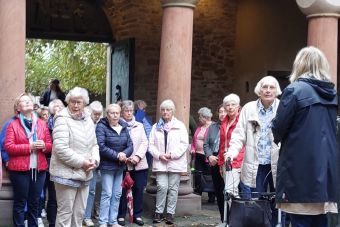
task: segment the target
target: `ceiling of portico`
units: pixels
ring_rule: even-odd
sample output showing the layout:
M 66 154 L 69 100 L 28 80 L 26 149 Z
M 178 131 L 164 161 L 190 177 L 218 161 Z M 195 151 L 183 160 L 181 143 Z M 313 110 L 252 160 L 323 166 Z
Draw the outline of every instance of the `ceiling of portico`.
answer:
M 102 3 L 109 4 L 109 1 L 93 0 L 26 0 L 26 14 L 27 22 L 26 30 L 27 38 L 40 38 L 53 39 L 70 40 L 83 41 L 106 42 L 111 42 L 115 39 L 109 22 L 102 8 Z

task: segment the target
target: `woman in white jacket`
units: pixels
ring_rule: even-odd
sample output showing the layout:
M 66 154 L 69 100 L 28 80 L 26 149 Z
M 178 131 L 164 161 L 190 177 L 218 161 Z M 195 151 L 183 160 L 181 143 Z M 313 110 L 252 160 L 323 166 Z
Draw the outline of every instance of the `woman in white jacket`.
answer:
M 156 174 L 157 191 L 156 200 L 156 208 L 153 221 L 155 223 L 160 223 L 162 220 L 162 215 L 165 208 L 166 201 L 167 199 L 166 218 L 166 224 L 173 224 L 173 219 L 176 207 L 181 173 L 187 172 L 187 161 L 186 152 L 188 148 L 188 134 L 185 125 L 180 121 L 174 117 L 175 106 L 172 100 L 166 100 L 161 103 L 160 107 L 161 117 L 157 123 L 153 125 L 150 135 L 149 142 L 149 150 L 153 157 L 153 170 Z

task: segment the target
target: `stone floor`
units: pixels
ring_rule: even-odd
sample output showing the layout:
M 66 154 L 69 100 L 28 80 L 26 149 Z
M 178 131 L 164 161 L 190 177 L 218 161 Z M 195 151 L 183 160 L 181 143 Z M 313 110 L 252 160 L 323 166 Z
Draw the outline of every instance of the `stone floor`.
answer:
M 145 223 L 144 227 L 171 227 L 169 226 L 178 227 L 207 227 L 209 226 L 214 227 L 219 225 L 220 223 L 220 219 L 218 210 L 217 203 L 209 203 L 207 202 L 208 198 L 206 194 L 204 193 L 203 192 L 202 201 L 202 210 L 196 214 L 191 216 L 175 216 L 175 224 L 173 225 L 166 225 L 164 222 L 159 224 L 153 224 L 152 221 L 152 214 L 146 214 L 142 217 Z M 126 222 L 125 226 L 130 227 L 137 227 L 138 225 Z M 95 227 L 98 227 L 99 225 L 96 221 L 95 223 Z M 44 226 L 48 226 L 47 222 Z

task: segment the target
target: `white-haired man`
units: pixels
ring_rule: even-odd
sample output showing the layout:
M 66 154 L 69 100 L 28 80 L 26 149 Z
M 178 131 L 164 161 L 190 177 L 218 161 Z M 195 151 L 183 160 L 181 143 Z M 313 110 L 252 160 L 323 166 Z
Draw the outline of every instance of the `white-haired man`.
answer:
M 274 186 L 276 175 L 279 148 L 273 141 L 273 137 L 271 129 L 271 123 L 276 114 L 279 101 L 276 97 L 282 93 L 278 82 L 273 76 L 264 76 L 257 84 L 254 91 L 259 97 L 257 100 L 249 102 L 242 108 L 237 125 L 231 137 L 230 145 L 224 156 L 226 161 L 229 157 L 232 160 L 236 158 L 243 145 L 245 148 L 244 158 L 241 173 L 241 196 L 247 197 L 251 196 L 251 192 L 267 192 L 268 187 L 269 185 L 270 191 L 275 191 Z M 272 221 L 272 226 L 275 226 L 275 217 Z

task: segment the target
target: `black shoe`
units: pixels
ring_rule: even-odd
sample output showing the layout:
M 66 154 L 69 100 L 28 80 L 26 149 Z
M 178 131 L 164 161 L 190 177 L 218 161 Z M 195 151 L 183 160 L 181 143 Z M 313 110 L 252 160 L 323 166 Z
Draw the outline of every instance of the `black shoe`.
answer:
M 166 218 L 166 222 L 165 223 L 169 225 L 175 224 L 174 223 L 174 219 L 173 214 L 167 213 Z
M 162 221 L 162 214 L 158 213 L 156 213 L 154 214 L 153 223 L 161 223 Z
M 117 221 L 119 225 L 124 226 L 125 226 L 125 219 L 123 218 L 118 218 Z
M 137 217 L 133 217 L 133 223 L 138 224 L 136 225 L 143 226 L 144 224 L 144 223 L 142 219 L 143 218 Z

